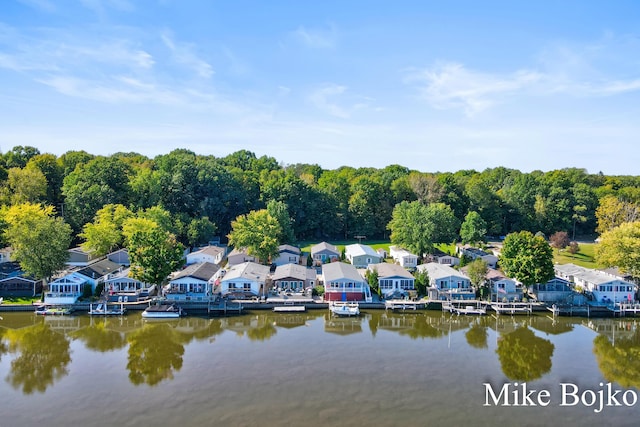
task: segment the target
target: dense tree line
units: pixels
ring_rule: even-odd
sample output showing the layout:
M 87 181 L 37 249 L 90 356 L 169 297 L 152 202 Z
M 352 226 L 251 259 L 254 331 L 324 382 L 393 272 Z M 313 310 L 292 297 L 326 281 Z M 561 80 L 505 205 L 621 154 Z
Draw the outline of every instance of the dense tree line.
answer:
M 231 221 L 250 212 L 269 208 L 272 215 L 291 218 L 282 240 L 350 239 L 357 235 L 363 235 L 370 239 L 390 237 L 389 223 L 422 210 L 416 203 L 429 207 L 431 211 L 452 213 L 456 220 L 448 222 L 469 241 L 477 239 L 477 229 L 496 236 L 505 235 L 515 231 L 541 232 L 548 236 L 563 230 L 571 237 L 605 232 L 625 222 L 637 221 L 640 216 L 640 176 L 606 176 L 575 168 L 527 173 L 503 167 L 481 170 L 463 170 L 453 173 L 427 173 L 393 165 L 381 169 L 343 167 L 328 171 L 315 164 L 282 165 L 274 158 L 242 150 L 221 158 L 199 155 L 187 149 L 180 149 L 151 158 L 135 153 L 117 153 L 110 156 L 96 156 L 83 151 L 70 151 L 60 156 L 40 152 L 37 148 L 18 146 L 0 156 L 0 205 L 7 207 L 27 202 L 49 206 L 72 227 L 75 243 L 82 243 L 81 234 L 105 206 L 123 206 L 135 213 L 157 208 L 170 216 L 170 230 L 185 246 L 194 244 L 213 230 L 224 239 L 231 230 Z M 403 211 L 394 213 L 396 205 L 402 206 Z

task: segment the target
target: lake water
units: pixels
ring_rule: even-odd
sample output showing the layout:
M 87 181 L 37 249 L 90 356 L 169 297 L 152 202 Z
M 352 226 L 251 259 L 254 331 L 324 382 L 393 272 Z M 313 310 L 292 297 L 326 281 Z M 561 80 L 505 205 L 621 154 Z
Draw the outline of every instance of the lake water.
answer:
M 137 312 L 119 318 L 42 317 L 29 313 L 3 313 L 0 322 L 0 426 L 312 426 L 541 425 L 639 425 L 640 402 L 632 403 L 630 399 L 640 393 L 640 322 L 630 319 L 551 318 L 547 315 L 466 317 L 427 311 L 403 314 L 372 310 L 357 318 L 333 318 L 324 310 L 292 314 L 278 314 L 262 311 L 235 317 L 144 321 Z M 525 383 L 534 404 L 549 402 L 547 406 L 503 406 L 505 400 L 511 405 Z M 599 411 L 597 399 L 608 384 L 620 392 Z M 509 393 L 499 394 L 505 384 Z

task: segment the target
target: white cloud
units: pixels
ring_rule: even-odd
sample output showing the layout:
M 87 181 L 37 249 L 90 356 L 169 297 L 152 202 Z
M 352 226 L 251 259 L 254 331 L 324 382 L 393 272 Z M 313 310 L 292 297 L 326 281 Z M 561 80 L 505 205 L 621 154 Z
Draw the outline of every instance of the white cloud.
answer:
M 462 64 L 454 63 L 441 63 L 433 67 L 413 73 L 406 81 L 411 82 L 418 82 L 421 94 L 432 106 L 439 109 L 462 108 L 468 116 L 472 116 L 493 106 L 503 97 L 523 90 L 539 82 L 544 77 L 540 73 L 524 70 L 505 75 L 501 75 L 477 72 L 466 69 Z
M 183 43 L 176 43 L 173 39 L 172 35 L 166 30 L 161 36 L 162 41 L 171 52 L 175 62 L 185 66 L 189 68 L 202 78 L 210 78 L 214 73 L 213 67 L 208 63 L 202 59 L 194 52 L 194 48 L 192 45 Z
M 333 116 L 341 118 L 348 118 L 350 114 L 348 110 L 338 105 L 334 100 L 345 92 L 347 87 L 335 84 L 327 84 L 311 93 L 309 99 L 315 107 Z
M 337 32 L 334 26 L 331 26 L 327 29 L 310 29 L 300 26 L 293 32 L 293 36 L 300 42 L 306 46 L 312 48 L 320 49 L 333 48 L 337 42 Z

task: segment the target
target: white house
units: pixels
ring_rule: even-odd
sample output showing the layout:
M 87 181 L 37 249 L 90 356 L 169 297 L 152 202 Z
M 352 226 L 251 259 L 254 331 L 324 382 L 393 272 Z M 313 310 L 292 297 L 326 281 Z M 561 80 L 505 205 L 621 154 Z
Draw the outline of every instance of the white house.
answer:
M 381 293 L 386 299 L 394 296 L 408 296 L 410 292 L 415 291 L 415 279 L 407 269 L 397 264 L 381 263 L 379 264 L 372 264 L 367 268 L 371 271 L 376 271 L 378 275 L 378 282 Z
M 409 269 L 414 269 L 418 264 L 418 256 L 409 252 L 405 249 L 395 246 L 390 246 L 390 255 L 394 260 L 398 264 L 403 267 Z
M 427 271 L 429 278 L 429 286 L 428 290 L 430 299 L 446 300 L 451 299 L 471 299 L 475 298 L 475 293 L 471 286 L 470 280 L 466 275 L 450 266 L 432 262 L 417 266 L 417 271 Z
M 225 252 L 226 252 L 225 248 L 214 246 L 207 246 L 186 255 L 186 263 L 187 265 L 206 262 L 218 265 L 220 265 L 224 258 Z
M 376 264 L 381 262 L 381 257 L 374 249 L 367 245 L 357 244 L 352 244 L 345 247 L 345 256 L 351 263 L 351 264 L 357 268 L 365 268 L 372 264 Z
M 325 290 L 324 297 L 325 301 L 371 301 L 371 296 L 370 288 L 358 271 L 354 265 L 338 262 L 334 262 L 322 265 L 322 279 Z
M 237 296 L 254 296 L 265 295 L 270 279 L 270 267 L 251 262 L 246 262 L 231 267 L 224 275 L 224 277 L 216 284 L 215 291 L 223 295 L 233 294 Z
M 628 302 L 636 301 L 637 285 L 618 276 L 598 270 L 590 269 L 571 264 L 553 266 L 556 274 L 574 285 L 583 289 L 585 293 L 592 296 L 595 301 L 607 303 Z
M 45 293 L 44 303 L 49 304 L 71 304 L 76 302 L 79 297 L 83 294 L 85 285 L 90 285 L 91 289 L 91 293 L 94 293 L 98 284 L 104 282 L 108 277 L 108 275 L 119 271 L 124 267 L 107 259 L 103 259 L 73 271 L 66 275 L 57 279 L 49 284 L 48 289 Z
M 480 249 L 468 246 L 458 246 L 457 248 L 458 254 L 468 256 L 471 260 L 482 259 L 490 268 L 496 268 L 498 260 L 497 256 L 486 252 Z
M 280 245 L 278 249 L 278 254 L 272 262 L 272 264 L 279 266 L 289 264 L 300 264 L 301 251 L 300 249 L 291 245 Z
M 53 281 L 48 284 L 48 288 L 44 294 L 44 300 L 45 304 L 60 304 L 64 305 L 73 304 L 83 295 L 84 288 L 87 283 L 88 278 L 75 272 L 72 272 Z
M 164 288 L 163 293 L 167 300 L 174 301 L 204 301 L 209 299 L 213 292 L 212 288 L 216 279 L 220 277 L 220 269 L 218 265 L 210 262 L 204 262 L 189 265 L 182 270 L 174 274 L 168 285 Z

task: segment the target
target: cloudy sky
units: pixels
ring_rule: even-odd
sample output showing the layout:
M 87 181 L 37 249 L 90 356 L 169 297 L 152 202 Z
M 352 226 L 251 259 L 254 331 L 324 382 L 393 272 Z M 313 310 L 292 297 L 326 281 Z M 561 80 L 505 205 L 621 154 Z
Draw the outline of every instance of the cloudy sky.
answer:
M 504 166 L 525 171 L 577 167 L 607 174 L 639 174 L 640 150 L 640 1 L 597 1 L 350 1 L 80 0 L 4 0 L 0 17 L 0 151 L 5 152 L 17 145 L 31 145 L 58 155 L 73 149 L 98 154 L 135 151 L 151 157 L 185 147 L 197 153 L 223 156 L 243 148 L 285 163 L 316 163 L 329 170 L 343 165 L 381 167 L 394 163 L 422 171 L 451 171 Z

